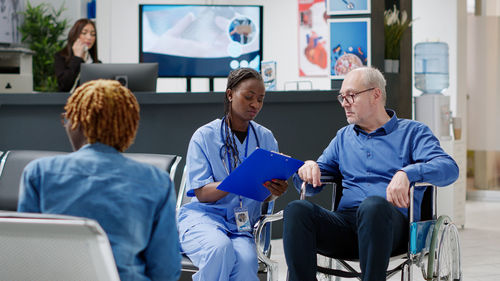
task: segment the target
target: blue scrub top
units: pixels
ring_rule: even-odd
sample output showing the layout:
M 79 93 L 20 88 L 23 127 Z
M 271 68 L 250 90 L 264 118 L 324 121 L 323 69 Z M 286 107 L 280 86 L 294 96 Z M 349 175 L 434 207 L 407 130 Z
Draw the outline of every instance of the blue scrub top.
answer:
M 199 128 L 193 135 L 189 144 L 186 161 L 187 171 L 187 187 L 188 195 L 194 196 L 194 190 L 213 182 L 217 182 L 221 181 L 229 175 L 224 164 L 230 169 L 227 157 L 220 151 L 224 144 L 221 134 L 221 130 L 224 130 L 222 120 L 217 119 Z M 238 233 L 234 215 L 234 208 L 240 207 L 240 196 L 230 193 L 216 202 L 208 203 L 200 203 L 195 196 L 191 202 L 181 207 L 178 216 L 178 224 L 180 235 L 181 235 L 194 225 L 203 223 L 214 224 L 223 229 L 234 234 Z M 240 159 L 242 161 L 247 157 L 256 149 L 258 145 L 265 150 L 278 151 L 278 144 L 271 131 L 251 120 L 246 140 L 242 143 L 235 137 Z M 258 220 L 261 214 L 261 202 L 251 199 L 245 197 L 241 197 L 242 205 L 248 209 L 251 226 Z M 251 232 L 242 232 L 239 234 L 251 236 Z M 245 154 L 246 149 L 248 141 L 248 148 L 246 157 Z

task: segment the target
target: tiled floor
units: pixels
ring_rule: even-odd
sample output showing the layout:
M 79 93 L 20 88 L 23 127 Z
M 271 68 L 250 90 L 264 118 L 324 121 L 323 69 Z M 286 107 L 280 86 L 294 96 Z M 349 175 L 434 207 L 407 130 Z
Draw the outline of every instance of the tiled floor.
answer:
M 466 201 L 466 220 L 464 229 L 460 229 L 459 233 L 462 253 L 463 281 L 500 281 L 500 202 L 492 202 Z M 279 280 L 282 281 L 286 280 L 286 265 L 283 252 L 282 240 L 272 240 L 273 250 L 272 259 L 279 261 Z M 419 281 L 424 280 L 419 270 L 415 268 L 413 276 L 415 281 Z M 394 281 L 400 280 L 399 274 L 388 280 Z M 356 280 L 354 279 L 340 279 L 343 280 Z

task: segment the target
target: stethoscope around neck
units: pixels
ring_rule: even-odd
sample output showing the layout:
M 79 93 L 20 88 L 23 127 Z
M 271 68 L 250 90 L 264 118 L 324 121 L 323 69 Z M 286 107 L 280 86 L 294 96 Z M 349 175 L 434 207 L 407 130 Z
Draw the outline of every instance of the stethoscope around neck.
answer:
M 224 133 L 229 131 L 230 130 L 228 125 L 226 122 L 226 117 L 225 115 L 222 119 L 221 126 L 220 130 L 221 140 L 223 144 L 220 149 L 219 154 L 220 152 L 220 157 L 224 167 L 228 175 L 232 172 L 232 168 L 230 155 L 231 153 L 225 142 Z M 252 123 L 250 122 L 249 121 L 249 126 L 252 130 L 256 139 L 257 147 L 260 147 L 260 143 L 255 129 Z M 247 127 L 247 133 L 245 151 L 245 158 L 247 157 L 249 140 L 250 138 L 249 130 Z M 226 163 L 226 159 L 227 157 L 227 161 Z

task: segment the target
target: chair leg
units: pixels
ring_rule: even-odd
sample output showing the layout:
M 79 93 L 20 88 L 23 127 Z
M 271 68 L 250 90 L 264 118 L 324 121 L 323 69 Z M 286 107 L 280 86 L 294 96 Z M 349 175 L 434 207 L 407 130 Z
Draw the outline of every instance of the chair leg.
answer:
M 335 264 L 335 269 L 341 269 L 341 267 L 340 263 L 336 260 L 331 259 Z M 335 276 L 335 281 L 341 281 L 341 277 L 337 276 Z
M 267 277 L 267 281 L 277 281 L 279 280 L 278 276 L 279 277 L 278 263 L 274 262 L 273 262 L 269 264 L 268 265 L 268 270 Z M 287 275 L 287 281 L 288 279 L 288 273 Z

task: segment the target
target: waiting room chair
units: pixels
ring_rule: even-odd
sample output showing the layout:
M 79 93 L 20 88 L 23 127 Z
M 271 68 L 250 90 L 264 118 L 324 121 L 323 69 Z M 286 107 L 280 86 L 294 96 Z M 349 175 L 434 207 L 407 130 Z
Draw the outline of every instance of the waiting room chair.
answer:
M 391 257 L 391 261 L 399 261 L 398 265 L 386 271 L 386 278 L 388 279 L 399 272 L 401 273 L 401 280 L 411 281 L 413 277 L 412 265 L 419 267 L 425 280 L 439 280 L 462 281 L 462 274 L 460 250 L 458 231 L 456 227 L 448 216 L 444 215 L 437 217 L 436 213 L 437 209 L 437 187 L 426 183 L 418 183 L 410 186 L 410 205 L 408 210 L 409 218 L 409 244 L 407 253 L 396 253 Z M 332 257 L 328 267 L 318 265 L 318 273 L 328 276 L 331 275 L 344 278 L 356 278 L 361 281 L 361 272 L 355 269 L 350 263 L 359 261 L 351 259 L 344 259 L 340 257 Z M 340 181 L 333 181 L 333 177 L 323 176 L 321 181 L 326 184 L 333 184 L 332 205 L 332 210 L 336 210 L 341 198 L 343 188 Z M 414 202 L 414 188 L 425 188 L 425 190 L 421 205 L 421 221 L 417 222 L 414 221 L 414 212 L 413 208 Z M 300 199 L 305 201 L 306 186 L 304 182 L 301 187 Z M 334 263 L 341 266 L 344 270 L 336 268 L 331 268 Z
M 89 280 L 104 281 L 119 281 L 119 277 L 110 245 L 106 234 L 97 222 L 90 219 L 68 216 L 26 213 L 4 212 L 0 214 L 0 266 L 0 279 L 16 281 L 30 280 L 47 281 Z
M 17 205 L 21 175 L 26 165 L 37 158 L 51 156 L 67 154 L 67 152 L 32 150 L 11 150 L 4 153 L 4 156 L 0 158 L 0 210 L 15 211 L 17 210 Z M 132 153 L 124 153 L 124 155 L 137 161 L 150 164 L 169 173 L 172 182 L 174 182 L 175 173 L 182 156 L 162 154 Z
M 66 152 L 45 151 L 35 150 L 13 150 L 5 152 L 0 161 L 0 210 L 15 211 L 17 210 L 17 206 L 19 191 L 20 179 L 25 166 L 33 160 L 38 158 L 57 155 L 66 154 Z
M 260 280 L 274 281 L 278 281 L 278 263 L 270 258 L 271 252 L 271 222 L 279 220 L 283 218 L 283 210 L 273 214 L 274 202 L 264 202 L 262 208 L 262 216 L 258 222 L 254 225 L 253 230 L 255 241 L 257 254 L 259 261 L 259 265 L 258 276 Z M 176 209 L 178 210 L 183 205 L 191 201 L 192 197 L 187 196 L 186 177 L 187 179 L 186 167 L 184 167 L 183 175 L 181 181 L 177 199 Z M 184 253 L 182 256 L 182 272 L 179 281 L 188 280 L 192 280 L 191 276 L 199 270 Z
M 168 172 L 173 183 L 174 183 L 175 175 L 179 164 L 182 158 L 181 156 L 165 154 L 161 154 L 139 153 L 124 153 L 125 156 L 133 159 L 139 162 L 148 163 L 164 171 Z

